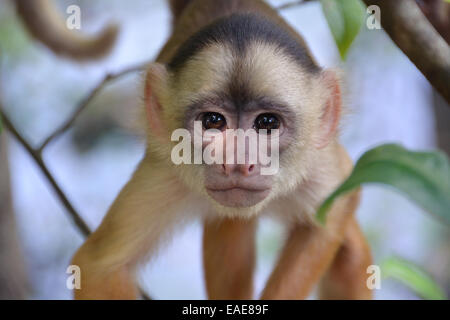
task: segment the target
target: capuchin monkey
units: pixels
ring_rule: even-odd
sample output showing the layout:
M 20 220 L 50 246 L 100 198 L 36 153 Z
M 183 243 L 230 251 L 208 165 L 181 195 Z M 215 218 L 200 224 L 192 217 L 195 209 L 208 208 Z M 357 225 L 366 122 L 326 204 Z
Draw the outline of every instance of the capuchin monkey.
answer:
M 288 234 L 277 263 L 261 295 L 260 299 L 306 299 L 316 284 L 320 284 L 320 299 L 370 299 L 372 295 L 366 284 L 368 266 L 372 264 L 370 252 L 354 216 L 359 198 L 359 191 L 351 192 L 334 202 L 324 226 L 315 222 L 315 213 L 321 203 L 351 172 L 352 164 L 345 150 L 337 141 L 339 121 L 343 109 L 339 76 L 335 71 L 323 70 L 312 57 L 303 39 L 263 0 L 171 0 L 174 21 L 173 33 L 154 63 L 149 65 L 146 74 L 144 98 L 147 128 L 147 147 L 145 155 L 131 178 L 112 205 L 100 226 L 76 253 L 72 263 L 81 267 L 81 290 L 75 290 L 76 299 L 136 299 L 139 295 L 135 281 L 136 269 L 140 263 L 153 256 L 180 226 L 200 216 L 204 224 L 203 255 L 207 291 L 209 299 L 253 299 L 253 274 L 255 263 L 255 234 L 260 216 L 271 214 L 285 223 Z M 262 175 L 263 165 L 259 160 L 251 164 L 247 150 L 244 163 L 176 164 L 172 161 L 172 150 L 179 141 L 172 141 L 172 133 L 179 128 L 194 134 L 196 120 L 201 122 L 200 131 L 216 130 L 216 137 L 222 137 L 226 145 L 232 145 L 226 132 L 230 129 L 253 129 L 270 137 L 273 131 L 279 142 L 279 168 L 276 174 Z M 203 142 L 201 148 L 206 149 L 210 144 Z

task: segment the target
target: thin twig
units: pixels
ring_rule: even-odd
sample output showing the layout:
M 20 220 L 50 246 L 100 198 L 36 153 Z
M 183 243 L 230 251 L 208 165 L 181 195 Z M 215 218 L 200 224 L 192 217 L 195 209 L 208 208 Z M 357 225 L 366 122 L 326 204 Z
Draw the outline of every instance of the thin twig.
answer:
M 51 185 L 61 201 L 68 211 L 72 219 L 75 224 L 79 229 L 83 235 L 87 236 L 91 233 L 90 229 L 75 209 L 55 180 L 52 175 L 43 161 L 41 156 L 38 151 L 33 149 L 30 145 L 19 133 L 8 117 L 0 106 L 0 112 L 2 120 L 6 127 L 9 131 L 20 143 L 32 157 L 35 161 Z
M 314 1 L 316 0 L 296 0 L 298 1 L 294 1 L 288 2 L 277 7 L 275 8 L 278 10 L 290 9 L 291 8 L 300 5 L 305 4 L 305 3 Z
M 90 103 L 103 88 L 109 82 L 127 74 L 143 70 L 146 64 L 141 64 L 123 70 L 117 73 L 110 73 L 106 74 L 103 78 L 85 98 L 81 100 L 70 117 L 57 129 L 49 136 L 48 136 L 37 150 L 38 153 L 41 154 L 44 148 L 53 140 L 68 130 L 72 126 L 79 116 L 87 107 Z

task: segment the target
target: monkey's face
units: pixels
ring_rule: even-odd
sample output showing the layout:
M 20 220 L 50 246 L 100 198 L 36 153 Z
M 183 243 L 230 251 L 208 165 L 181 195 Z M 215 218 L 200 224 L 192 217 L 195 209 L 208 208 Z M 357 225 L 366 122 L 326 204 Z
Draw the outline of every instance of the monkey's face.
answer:
M 203 136 L 202 151 L 205 164 L 203 168 L 204 172 L 204 187 L 208 195 L 221 206 L 235 208 L 255 206 L 269 196 L 274 185 L 273 176 L 278 170 L 279 163 L 277 145 L 270 143 L 284 135 L 285 127 L 281 115 L 262 111 L 258 108 L 252 112 L 243 112 L 237 113 L 233 105 L 222 100 L 220 109 L 212 105 L 199 108 L 196 118 L 201 120 L 201 128 Z M 275 131 L 283 133 L 275 136 Z M 267 160 L 262 164 L 261 157 Z M 204 107 L 209 111 L 203 112 Z M 222 108 L 226 105 L 231 108 Z
M 160 98 L 165 126 L 172 133 L 181 128 L 190 134 L 192 150 L 188 155 L 182 152 L 190 162 L 175 166 L 186 185 L 208 197 L 218 212 L 228 215 L 248 216 L 258 212 L 273 198 L 292 191 L 304 178 L 313 162 L 314 154 L 313 141 L 322 116 L 318 111 L 325 102 L 318 85 L 320 76 L 308 73 L 295 61 L 273 45 L 255 42 L 239 53 L 229 46 L 222 44 L 209 45 L 187 61 L 180 70 L 169 70 L 167 77 L 167 88 Z M 239 140 L 239 132 L 229 130 L 239 130 L 247 137 Z M 173 141 L 172 147 L 180 143 L 178 135 Z M 200 140 L 196 150 L 195 137 Z M 265 136 L 266 142 L 261 141 Z
M 289 140 L 294 133 L 291 125 L 291 121 L 282 107 L 276 108 L 274 103 L 265 101 L 251 101 L 240 110 L 236 110 L 235 102 L 223 97 L 219 99 L 208 98 L 204 101 L 197 101 L 194 109 L 187 115 L 185 127 L 193 138 L 192 158 L 195 166 L 183 166 L 192 173 L 198 172 L 197 179 L 197 189 L 201 188 L 221 212 L 234 211 L 251 211 L 262 206 L 278 189 L 277 178 L 280 168 L 280 154 L 290 144 Z M 201 157 L 200 162 L 195 162 L 196 155 Z

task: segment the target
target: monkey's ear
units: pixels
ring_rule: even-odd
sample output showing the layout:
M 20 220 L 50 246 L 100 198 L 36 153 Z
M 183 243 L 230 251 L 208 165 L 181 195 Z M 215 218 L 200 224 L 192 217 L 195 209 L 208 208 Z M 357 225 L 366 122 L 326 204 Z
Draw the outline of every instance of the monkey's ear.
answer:
M 322 86 L 324 86 L 327 97 L 321 113 L 318 135 L 315 142 L 316 148 L 325 148 L 335 136 L 338 128 L 342 107 L 342 98 L 339 78 L 335 72 L 330 70 L 326 70 L 322 73 L 321 78 Z
M 163 138 L 167 132 L 163 117 L 163 107 L 161 103 L 165 94 L 168 75 L 166 67 L 164 65 L 157 63 L 152 63 L 148 68 L 145 83 L 145 90 L 144 94 L 146 114 L 149 127 L 152 133 L 158 137 Z

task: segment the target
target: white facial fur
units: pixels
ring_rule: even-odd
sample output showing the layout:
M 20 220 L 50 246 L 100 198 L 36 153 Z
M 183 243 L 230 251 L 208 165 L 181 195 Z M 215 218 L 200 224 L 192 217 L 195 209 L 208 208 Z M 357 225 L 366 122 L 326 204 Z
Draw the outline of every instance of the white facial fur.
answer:
M 291 107 L 296 116 L 296 135 L 290 142 L 289 147 L 280 154 L 280 169 L 278 174 L 273 177 L 273 186 L 271 194 L 261 202 L 252 207 L 242 208 L 231 208 L 222 206 L 210 198 L 206 193 L 204 186 L 204 165 L 183 165 L 175 167 L 182 180 L 192 189 L 208 197 L 217 212 L 230 216 L 250 216 L 257 213 L 276 197 L 287 194 L 293 190 L 303 181 L 313 162 L 315 155 L 315 150 L 311 147 L 315 131 L 319 128 L 320 111 L 326 100 L 323 86 L 320 82 L 320 76 L 311 75 L 281 49 L 269 44 L 261 42 L 255 42 L 247 47 L 244 56 L 239 56 L 230 46 L 223 44 L 211 44 L 202 50 L 189 60 L 177 76 L 169 75 L 167 87 L 162 102 L 163 116 L 166 124 L 172 125 L 168 128 L 170 132 L 184 125 L 179 120 L 181 114 L 185 113 L 185 108 L 197 99 L 213 92 L 219 92 L 226 87 L 232 76 L 233 67 L 239 62 L 242 74 L 248 75 L 249 89 L 258 96 L 273 97 Z

